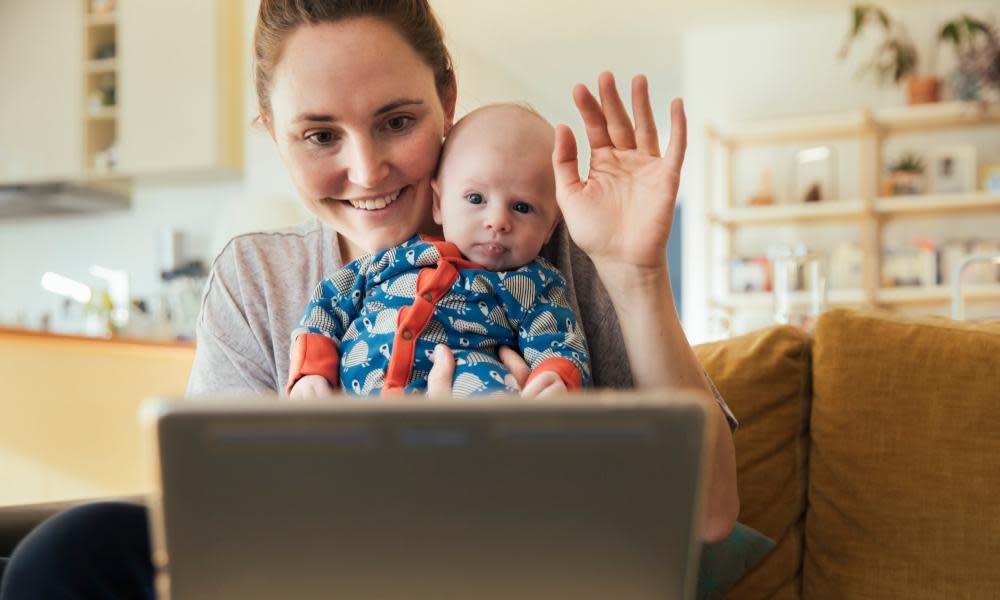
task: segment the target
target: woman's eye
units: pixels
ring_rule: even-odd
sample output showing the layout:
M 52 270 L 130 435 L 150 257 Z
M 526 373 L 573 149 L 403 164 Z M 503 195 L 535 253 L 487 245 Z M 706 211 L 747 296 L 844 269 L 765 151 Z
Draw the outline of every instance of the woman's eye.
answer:
M 334 142 L 335 140 L 333 133 L 329 131 L 317 131 L 306 135 L 306 140 L 317 145 L 328 145 Z
M 485 201 L 482 195 L 478 193 L 471 193 L 466 196 L 468 201 L 472 204 L 481 204 Z
M 386 128 L 394 132 L 402 131 L 408 127 L 413 119 L 407 116 L 398 116 L 390 118 L 386 122 Z
M 520 213 L 525 214 L 532 212 L 533 208 L 530 204 L 523 202 L 518 202 L 513 205 L 513 210 Z

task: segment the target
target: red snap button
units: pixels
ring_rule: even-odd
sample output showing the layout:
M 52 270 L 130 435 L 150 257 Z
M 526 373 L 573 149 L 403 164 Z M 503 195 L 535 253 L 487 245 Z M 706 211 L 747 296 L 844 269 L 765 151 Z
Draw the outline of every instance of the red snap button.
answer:
M 402 330 L 401 335 L 402 339 L 407 340 L 411 340 L 413 337 L 413 331 L 407 328 Z

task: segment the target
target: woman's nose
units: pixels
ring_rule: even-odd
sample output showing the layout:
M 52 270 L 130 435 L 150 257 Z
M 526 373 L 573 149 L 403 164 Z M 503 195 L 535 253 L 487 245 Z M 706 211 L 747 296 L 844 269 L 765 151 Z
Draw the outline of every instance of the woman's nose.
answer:
M 348 170 L 348 178 L 351 183 L 360 187 L 369 188 L 376 188 L 386 177 L 389 173 L 389 167 L 381 150 L 372 140 L 359 139 L 354 142 Z

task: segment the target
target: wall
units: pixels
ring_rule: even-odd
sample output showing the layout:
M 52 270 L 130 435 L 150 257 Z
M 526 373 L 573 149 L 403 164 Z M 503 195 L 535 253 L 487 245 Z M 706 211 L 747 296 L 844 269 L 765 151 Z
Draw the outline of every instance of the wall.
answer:
M 906 103 L 901 88 L 880 88 L 870 82 L 854 78 L 859 59 L 866 56 L 873 40 L 863 39 L 843 64 L 835 58 L 849 24 L 849 9 L 845 6 L 806 16 L 791 16 L 719 26 L 709 24 L 687 32 L 683 44 L 683 86 L 689 119 L 689 152 L 683 180 L 684 196 L 690 200 L 685 208 L 685 279 L 684 283 L 685 327 L 692 342 L 707 339 L 709 311 L 706 294 L 705 265 L 704 135 L 706 125 L 718 126 L 773 117 L 897 106 Z M 946 73 L 950 65 L 950 52 L 943 51 L 933 60 L 927 60 L 935 46 L 931 41 L 939 24 L 965 11 L 1000 21 L 1000 6 L 995 2 L 967 2 L 915 2 L 889 12 L 902 19 L 923 53 L 922 71 Z M 886 232 L 894 240 L 905 239 L 917 233 L 939 234 L 958 223 L 918 224 Z M 987 218 L 965 219 L 969 232 L 984 236 L 1000 231 L 1000 215 Z M 804 230 L 782 231 L 771 227 L 747 243 L 761 245 L 760 236 L 800 238 Z M 984 158 L 999 161 L 1000 154 L 994 134 Z M 918 148 L 928 144 L 947 144 L 947 138 L 936 140 L 919 139 L 910 141 Z M 837 231 L 822 233 L 809 229 L 809 235 L 839 236 Z M 852 186 L 852 173 L 845 173 L 845 186 Z

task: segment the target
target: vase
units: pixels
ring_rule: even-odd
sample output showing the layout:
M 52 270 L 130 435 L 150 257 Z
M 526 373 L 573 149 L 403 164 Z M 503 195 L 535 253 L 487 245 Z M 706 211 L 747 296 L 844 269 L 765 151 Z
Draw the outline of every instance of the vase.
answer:
M 907 80 L 908 104 L 917 104 L 938 102 L 939 98 L 940 80 L 935 77 L 924 77 L 912 76 Z
M 979 95 L 980 79 L 979 75 L 974 71 L 959 69 L 954 72 L 951 78 L 951 85 L 952 93 L 955 99 L 961 101 L 973 101 L 977 99 Z

